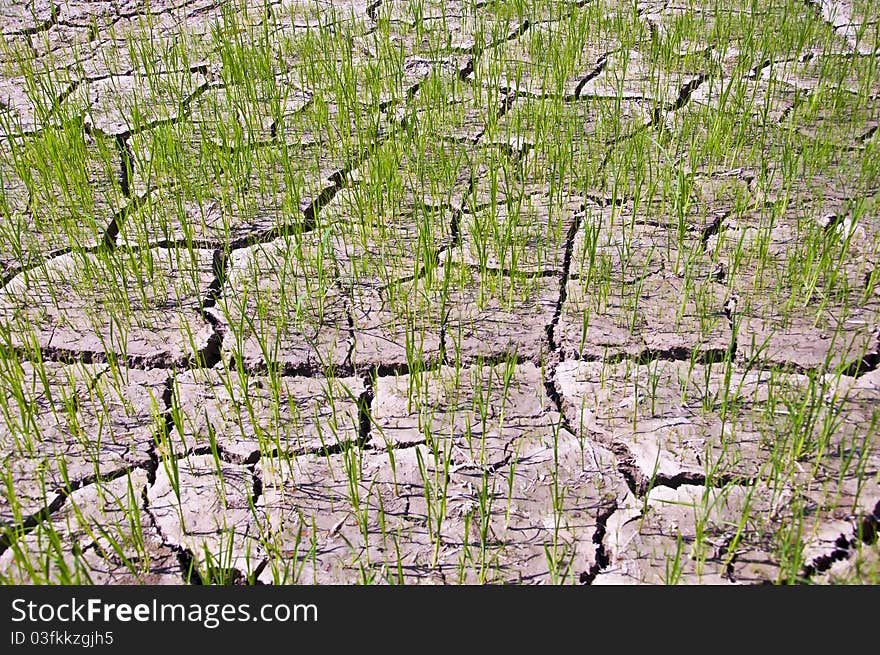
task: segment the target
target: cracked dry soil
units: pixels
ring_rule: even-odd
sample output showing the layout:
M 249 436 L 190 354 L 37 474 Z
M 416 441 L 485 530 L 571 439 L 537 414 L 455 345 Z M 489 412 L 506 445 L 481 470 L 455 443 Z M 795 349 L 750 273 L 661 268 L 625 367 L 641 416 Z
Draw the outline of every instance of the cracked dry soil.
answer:
M 880 13 L 858 0 L 699 3 L 664 1 L 449 2 L 236 0 L 158 0 L 152 3 L 0 0 L 0 410 L 0 580 L 9 583 L 663 583 L 746 584 L 835 581 L 876 544 L 880 507 L 880 172 L 874 170 L 880 117 Z M 773 35 L 787 30 L 802 36 L 773 50 Z

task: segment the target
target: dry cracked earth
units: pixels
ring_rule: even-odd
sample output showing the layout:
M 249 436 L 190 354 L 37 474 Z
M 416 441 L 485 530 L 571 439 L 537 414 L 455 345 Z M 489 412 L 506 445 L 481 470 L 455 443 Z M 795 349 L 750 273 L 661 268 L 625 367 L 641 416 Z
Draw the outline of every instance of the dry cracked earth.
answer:
M 880 273 L 880 175 L 873 169 L 880 121 L 880 16 L 870 3 L 839 0 L 698 3 L 667 1 L 449 2 L 125 0 L 0 0 L 0 276 L 1 396 L 0 575 L 6 583 L 664 583 L 745 584 L 861 580 L 863 562 L 875 560 L 880 506 Z

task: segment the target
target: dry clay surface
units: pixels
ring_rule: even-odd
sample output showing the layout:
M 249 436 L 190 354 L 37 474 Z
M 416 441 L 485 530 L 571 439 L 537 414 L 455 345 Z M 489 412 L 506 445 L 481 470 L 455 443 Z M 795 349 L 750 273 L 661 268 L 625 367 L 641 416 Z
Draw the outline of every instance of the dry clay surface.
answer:
M 880 179 L 860 172 L 880 144 L 880 16 L 870 3 L 847 0 L 754 3 L 622 2 L 535 2 L 515 11 L 502 2 L 237 1 L 236 28 L 224 3 L 209 0 L 0 2 L 0 561 L 0 580 L 15 583 L 637 583 L 751 584 L 835 580 L 858 549 L 875 544 L 880 518 Z M 803 41 L 774 56 L 753 50 L 762 30 L 719 42 L 716 34 L 738 21 L 771 32 L 784 15 L 807 26 Z M 723 118 L 758 144 L 748 155 L 685 157 L 682 151 L 715 137 Z M 811 150 L 817 168 L 790 174 L 791 153 Z M 247 51 L 259 62 L 260 83 L 234 68 Z M 313 43 L 316 34 L 344 34 L 339 50 Z M 623 159 L 635 143 L 653 164 Z M 620 28 L 591 29 L 598 14 Z M 564 48 L 566 67 L 547 63 Z

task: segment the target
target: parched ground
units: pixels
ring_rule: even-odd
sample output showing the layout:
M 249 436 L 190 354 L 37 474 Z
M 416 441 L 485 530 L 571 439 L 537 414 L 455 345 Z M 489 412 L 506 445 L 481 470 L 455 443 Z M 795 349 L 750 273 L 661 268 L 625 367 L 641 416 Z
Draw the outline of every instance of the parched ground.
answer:
M 0 581 L 6 583 L 180 584 L 185 583 L 875 583 L 880 505 L 880 11 L 871 0 L 666 1 L 214 0 L 0 1 Z

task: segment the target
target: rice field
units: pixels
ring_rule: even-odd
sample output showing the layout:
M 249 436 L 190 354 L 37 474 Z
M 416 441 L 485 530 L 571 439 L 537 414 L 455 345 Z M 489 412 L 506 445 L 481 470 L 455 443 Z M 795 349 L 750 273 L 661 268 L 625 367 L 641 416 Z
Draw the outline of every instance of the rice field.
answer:
M 336 0 L 99 0 L 0 0 L 0 582 L 4 584 L 878 584 L 880 492 L 880 7 L 870 0 Z

